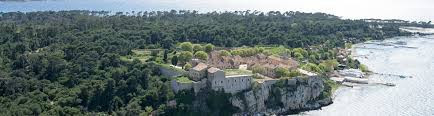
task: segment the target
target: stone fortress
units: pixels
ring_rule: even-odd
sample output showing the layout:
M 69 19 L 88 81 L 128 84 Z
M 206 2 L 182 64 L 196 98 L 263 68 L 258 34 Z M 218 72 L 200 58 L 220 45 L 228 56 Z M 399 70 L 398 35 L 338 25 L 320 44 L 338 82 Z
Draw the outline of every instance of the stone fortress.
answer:
M 176 93 L 177 91 L 184 90 L 193 89 L 196 93 L 200 91 L 200 89 L 205 88 L 208 84 L 213 90 L 218 91 L 223 91 L 226 93 L 231 93 L 233 94 L 250 88 L 252 84 L 251 84 L 253 80 L 252 75 L 253 74 L 235 75 L 226 75 L 224 71 L 220 69 L 213 67 L 211 67 L 206 64 L 202 63 L 198 63 L 192 68 L 188 71 L 186 75 L 188 75 L 189 79 L 193 80 L 193 82 L 191 83 L 185 83 L 179 82 L 175 80 L 172 81 L 172 87 Z
M 268 77 L 272 77 L 272 78 L 276 76 L 274 70 L 276 68 L 294 69 L 298 67 L 298 63 L 294 59 L 286 57 L 268 56 L 267 56 L 263 54 L 258 54 L 251 56 L 246 57 L 236 56 L 220 56 L 218 52 L 212 52 L 209 59 L 207 60 L 207 64 L 213 65 L 215 67 L 223 69 L 235 69 L 242 68 L 243 65 L 245 70 L 246 69 L 252 70 L 252 67 L 258 66 L 262 67 L 266 70 L 261 74 Z
M 212 52 L 209 59 L 206 61 L 202 61 L 197 59 L 193 59 L 190 63 L 193 67 L 183 74 L 189 78 L 193 82 L 178 82 L 177 80 L 173 80 L 171 84 L 174 91 L 177 92 L 183 90 L 188 90 L 193 89 L 196 94 L 199 90 L 208 86 L 212 89 L 216 91 L 223 91 L 226 93 L 235 93 L 250 89 L 253 82 L 269 85 L 274 84 L 279 79 L 273 79 L 274 75 L 274 69 L 278 67 L 285 68 L 295 68 L 299 65 L 295 60 L 291 59 L 272 56 L 267 56 L 260 54 L 253 56 L 248 57 L 232 56 L 219 56 L 217 52 Z M 249 72 L 248 68 L 249 69 L 258 65 L 265 67 L 266 71 L 258 75 L 262 77 L 262 79 L 253 79 L 254 74 L 250 73 L 239 73 L 231 74 L 225 69 L 230 69 Z

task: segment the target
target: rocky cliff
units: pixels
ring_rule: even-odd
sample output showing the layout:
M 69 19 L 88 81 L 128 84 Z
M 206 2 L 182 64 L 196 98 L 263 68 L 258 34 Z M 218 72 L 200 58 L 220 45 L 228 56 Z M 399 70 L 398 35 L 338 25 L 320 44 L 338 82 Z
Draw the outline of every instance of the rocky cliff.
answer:
M 239 115 L 246 114 L 290 114 L 300 112 L 300 111 L 317 109 L 323 106 L 330 104 L 332 100 L 329 95 L 325 93 L 325 89 L 327 89 L 324 84 L 324 80 L 319 77 L 299 77 L 301 78 L 287 79 L 275 81 L 271 81 L 262 83 L 256 83 L 251 90 L 245 91 L 232 96 L 230 99 L 232 105 L 239 108 L 240 112 L 236 113 Z
M 290 79 L 272 80 L 267 80 L 253 83 L 252 88 L 235 94 L 225 93 L 222 91 L 214 91 L 209 86 L 204 88 L 196 94 L 193 90 L 184 90 L 177 93 L 176 98 L 177 100 L 171 105 L 167 105 L 173 107 L 175 111 L 183 115 L 205 115 L 209 116 L 244 115 L 250 115 L 261 114 L 270 115 L 275 114 L 280 115 L 297 113 L 301 111 L 317 109 L 323 106 L 330 104 L 332 100 L 330 96 L 331 92 L 330 80 L 320 77 L 302 77 Z

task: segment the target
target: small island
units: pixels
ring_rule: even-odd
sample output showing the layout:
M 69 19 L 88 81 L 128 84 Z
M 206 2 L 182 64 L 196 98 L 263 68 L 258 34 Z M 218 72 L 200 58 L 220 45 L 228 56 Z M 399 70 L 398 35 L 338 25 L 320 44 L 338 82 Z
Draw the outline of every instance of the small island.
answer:
M 215 46 L 211 44 L 195 44 L 188 42 L 184 42 L 176 45 L 175 49 L 171 50 L 159 49 L 141 49 L 133 50 L 132 54 L 122 58 L 127 61 L 139 60 L 145 63 L 150 62 L 157 63 L 160 67 L 161 75 L 172 78 L 171 87 L 175 93 L 189 93 L 194 98 L 211 93 L 227 95 L 231 106 L 241 110 L 240 114 L 254 114 L 260 112 L 267 114 L 295 113 L 300 111 L 319 108 L 332 102 L 331 96 L 336 89 L 343 81 L 354 82 L 354 80 L 349 80 L 350 77 L 359 78 L 363 78 L 363 71 L 367 71 L 367 68 L 358 61 L 351 58 L 351 43 L 344 48 L 331 49 L 325 52 L 319 47 L 313 47 L 308 49 L 298 48 L 287 48 L 283 46 L 223 47 Z M 286 99 L 291 101 L 274 101 L 283 103 L 281 105 L 270 107 L 271 96 L 278 96 L 279 98 L 287 95 L 281 93 L 291 94 L 296 94 L 300 91 L 316 91 L 305 95 L 309 98 L 288 97 Z M 173 100 L 170 105 L 176 106 L 180 103 Z M 259 106 L 251 106 L 248 104 L 264 104 Z M 181 103 L 182 104 L 192 104 L 194 100 L 189 103 Z M 296 110 L 282 110 L 284 109 L 298 109 Z M 257 98 L 262 95 L 265 98 Z M 276 92 L 278 93 L 268 94 L 271 92 Z M 294 91 L 293 88 L 300 88 Z M 342 78 L 341 81 L 335 79 Z
M 255 11 L 235 11 L 202 13 L 187 10 L 123 12 L 73 10 L 71 11 L 8 12 L 0 12 L 0 115 L 114 115 L 125 116 L 171 115 L 176 116 L 197 115 L 216 116 L 239 115 L 287 115 L 320 108 L 333 103 L 333 92 L 341 85 L 347 85 L 346 82 L 364 82 L 368 68 L 353 57 L 351 49 L 354 44 L 375 40 L 379 41 L 391 37 L 418 34 L 399 28 L 404 26 L 423 27 L 434 27 L 428 23 L 409 22 L 400 20 L 359 19 L 355 20 L 342 19 L 334 15 L 323 13 L 307 13 L 295 11 L 282 12 L 278 11 L 263 12 Z

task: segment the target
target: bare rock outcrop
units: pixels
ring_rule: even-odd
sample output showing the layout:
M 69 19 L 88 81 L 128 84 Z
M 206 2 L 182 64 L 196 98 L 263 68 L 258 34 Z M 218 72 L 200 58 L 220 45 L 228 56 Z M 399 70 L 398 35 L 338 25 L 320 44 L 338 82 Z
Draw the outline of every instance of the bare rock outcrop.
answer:
M 320 77 L 312 76 L 314 77 L 297 78 L 266 82 L 255 85 L 251 90 L 236 94 L 230 98 L 232 105 L 239 108 L 242 111 L 236 114 L 238 115 L 250 114 L 289 114 L 296 113 L 301 111 L 317 109 L 323 106 L 330 104 L 333 100 L 328 96 L 322 95 L 324 90 L 324 81 Z

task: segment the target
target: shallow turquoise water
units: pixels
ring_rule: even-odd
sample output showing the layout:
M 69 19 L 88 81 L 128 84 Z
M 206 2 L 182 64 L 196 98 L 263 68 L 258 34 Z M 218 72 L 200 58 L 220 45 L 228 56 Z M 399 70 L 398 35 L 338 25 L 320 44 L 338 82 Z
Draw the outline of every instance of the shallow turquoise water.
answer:
M 434 36 L 427 36 L 423 37 L 400 37 L 378 42 L 372 42 L 356 45 L 356 51 L 357 57 L 362 63 L 367 65 L 372 71 L 379 73 L 394 74 L 410 76 L 414 78 L 401 78 L 394 76 L 372 75 L 370 79 L 373 81 L 382 82 L 388 82 L 395 83 L 396 87 L 389 87 L 378 85 L 368 85 L 351 88 L 343 87 L 337 90 L 333 104 L 318 110 L 301 113 L 301 115 L 320 115 L 333 116 L 340 115 L 363 116 L 382 116 L 386 115 L 391 116 L 399 116 L 403 115 L 408 116 L 429 116 L 434 115 Z M 413 48 L 394 47 L 397 46 L 396 42 L 405 42 L 407 47 L 417 47 Z M 378 43 L 390 43 L 391 46 L 378 45 Z

